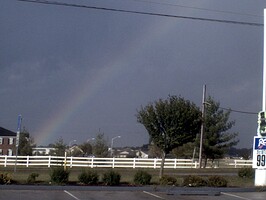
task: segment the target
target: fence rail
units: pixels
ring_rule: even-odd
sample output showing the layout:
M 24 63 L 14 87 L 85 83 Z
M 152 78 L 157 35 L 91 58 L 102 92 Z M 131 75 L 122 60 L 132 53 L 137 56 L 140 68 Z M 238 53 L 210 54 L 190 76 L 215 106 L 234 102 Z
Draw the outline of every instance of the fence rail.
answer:
M 161 159 L 155 159 L 149 158 L 150 159 L 139 158 L 102 158 L 80 157 L 69 157 L 47 156 L 0 156 L 0 165 L 5 167 L 10 166 L 23 166 L 27 167 L 34 166 L 44 166 L 48 167 L 57 166 L 78 167 L 101 168 L 152 168 L 156 169 L 161 167 Z M 214 162 L 207 164 L 207 167 L 226 168 L 239 168 L 248 166 L 251 167 L 252 165 L 252 160 L 241 160 L 225 159 L 217 160 Z M 165 159 L 165 163 L 164 168 L 174 169 L 181 168 L 196 168 L 199 166 L 197 161 L 190 159 Z

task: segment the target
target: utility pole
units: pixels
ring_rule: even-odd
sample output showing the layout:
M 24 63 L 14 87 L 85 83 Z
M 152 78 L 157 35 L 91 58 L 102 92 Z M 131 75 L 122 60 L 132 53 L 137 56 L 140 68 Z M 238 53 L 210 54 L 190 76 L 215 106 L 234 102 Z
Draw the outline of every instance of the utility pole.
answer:
M 257 148 L 255 145 L 255 140 L 260 140 L 265 141 L 266 139 L 266 137 L 261 135 L 259 130 L 259 126 L 258 125 L 257 137 L 254 137 L 253 152 L 253 168 L 257 168 L 255 170 L 255 186 L 266 186 L 266 173 L 265 160 L 264 158 L 264 162 L 260 162 L 258 158 L 262 158 L 266 156 L 265 149 L 265 144 L 263 143 L 262 147 L 259 151 L 263 153 L 259 155 L 258 152 Z M 262 101 L 262 112 L 264 112 L 265 114 L 266 108 L 266 9 L 264 9 L 264 41 L 263 60 L 263 82 Z M 259 169 L 258 167 L 257 164 L 261 165 Z
M 111 157 L 113 157 L 113 144 L 115 139 L 120 138 L 122 137 L 120 136 L 115 136 L 117 137 L 113 137 L 111 140 Z
M 264 9 L 264 50 L 263 55 L 264 53 L 263 60 L 263 88 L 262 103 L 262 111 L 265 111 L 266 109 L 266 9 Z
M 21 129 L 22 117 L 23 116 L 19 115 L 18 118 L 17 132 L 16 139 L 16 156 L 15 163 L 14 172 L 16 172 L 17 160 L 18 153 L 19 143 Z
M 203 167 L 202 166 L 202 159 L 203 143 L 204 132 L 205 126 L 204 127 L 205 123 L 204 125 L 205 122 L 205 109 L 206 93 L 206 85 L 203 85 L 203 90 L 202 105 L 202 119 L 201 126 L 200 141 L 199 157 L 199 168 Z

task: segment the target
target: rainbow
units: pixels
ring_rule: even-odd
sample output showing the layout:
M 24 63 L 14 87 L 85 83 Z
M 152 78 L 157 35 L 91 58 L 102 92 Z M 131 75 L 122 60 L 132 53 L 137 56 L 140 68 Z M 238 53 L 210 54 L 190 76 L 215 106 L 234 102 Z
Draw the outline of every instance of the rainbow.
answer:
M 91 98 L 92 98 L 97 91 L 108 81 L 108 77 L 114 77 L 117 70 L 119 70 L 119 67 L 111 67 L 113 68 L 104 67 L 95 74 L 95 76 L 91 77 L 87 80 L 82 83 L 79 89 L 76 94 L 71 95 L 71 97 L 66 100 L 62 106 L 57 109 L 41 127 L 40 130 L 35 138 L 35 142 L 38 144 L 48 144 L 50 137 L 60 130 L 61 127 L 65 126 L 70 119 L 81 106 Z M 114 64 L 111 66 L 120 66 L 115 64 Z
M 159 18 L 154 18 L 154 22 L 148 25 L 143 31 L 142 36 L 132 39 L 128 45 L 128 49 L 122 55 L 118 53 L 119 55 L 112 60 L 105 64 L 93 77 L 83 82 L 79 90 L 76 94 L 71 95 L 60 108 L 59 108 L 42 124 L 38 130 L 35 135 L 35 141 L 38 145 L 42 144 L 43 145 L 48 144 L 52 136 L 56 134 L 60 129 L 68 123 L 71 117 L 84 103 L 89 101 L 90 98 L 93 98 L 95 93 L 102 87 L 112 79 L 115 79 L 117 75 L 124 72 L 131 67 L 129 64 L 133 60 L 139 55 L 143 55 L 145 51 L 148 51 L 149 46 L 155 43 L 159 43 L 163 41 L 174 27 L 176 27 L 177 20 L 171 20 L 163 18 L 157 17 Z

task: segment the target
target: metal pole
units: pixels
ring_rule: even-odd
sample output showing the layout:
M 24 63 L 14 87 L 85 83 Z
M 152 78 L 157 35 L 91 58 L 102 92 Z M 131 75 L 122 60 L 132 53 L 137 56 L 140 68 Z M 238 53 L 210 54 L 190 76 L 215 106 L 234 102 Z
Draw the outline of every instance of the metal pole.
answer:
M 20 133 L 21 129 L 22 117 L 23 116 L 19 115 L 18 118 L 17 132 L 16 139 L 16 156 L 15 161 L 14 172 L 16 172 L 17 161 L 18 151 L 19 145 Z
M 113 139 L 115 138 L 112 138 L 111 141 L 111 158 L 113 155 Z
M 264 51 L 263 55 L 264 53 L 263 64 L 263 89 L 262 104 L 262 111 L 265 111 L 266 107 L 266 26 L 264 26 Z M 264 24 L 266 24 L 266 9 L 264 9 Z
M 202 156 L 203 142 L 204 130 L 205 110 L 205 102 L 206 96 L 205 98 L 206 94 L 206 85 L 203 85 L 203 90 L 202 105 L 202 120 L 201 127 L 200 142 L 199 158 L 199 168 L 203 167 L 202 166 Z
M 122 137 L 120 136 L 115 136 L 117 137 L 113 137 L 111 140 L 111 157 L 113 157 L 113 143 L 114 139 Z
M 266 107 L 266 9 L 264 9 L 264 37 L 263 60 L 263 84 L 262 101 L 262 111 L 265 111 Z M 255 169 L 255 186 L 266 186 L 266 170 L 264 169 Z M 260 134 L 258 133 L 257 133 L 258 135 Z M 255 159 L 257 158 L 252 158 Z

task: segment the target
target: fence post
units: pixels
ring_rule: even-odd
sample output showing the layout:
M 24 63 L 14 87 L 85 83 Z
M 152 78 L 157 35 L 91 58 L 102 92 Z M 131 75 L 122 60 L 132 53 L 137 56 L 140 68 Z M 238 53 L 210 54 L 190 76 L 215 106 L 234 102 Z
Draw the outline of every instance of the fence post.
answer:
M 195 161 L 194 169 L 195 168 L 197 168 L 197 161 Z
M 93 165 L 94 159 L 95 158 L 91 157 L 91 168 L 93 168 L 93 167 L 94 163 Z
M 177 159 L 175 157 L 174 164 L 174 169 L 178 168 L 177 167 Z
M 112 169 L 113 168 L 115 167 L 115 158 L 113 157 Z
M 235 168 L 237 168 L 237 160 L 234 160 L 235 164 Z
M 65 150 L 64 163 L 64 171 L 66 171 L 67 167 L 67 152 Z
M 156 169 L 156 164 L 157 160 L 158 159 L 154 158 L 154 169 Z
M 71 155 L 70 160 L 70 168 L 72 168 L 73 157 Z
M 50 168 L 51 164 L 51 155 L 49 155 L 48 158 L 48 168 Z
M 27 161 L 26 166 L 29 167 L 29 155 L 27 155 Z
M 7 155 L 5 155 L 5 162 L 4 166 L 7 167 Z
M 133 161 L 133 169 L 135 169 L 136 162 L 136 158 L 134 158 Z

